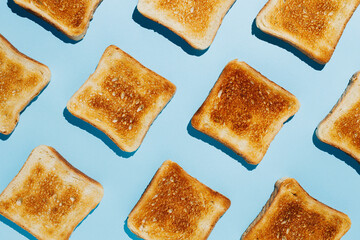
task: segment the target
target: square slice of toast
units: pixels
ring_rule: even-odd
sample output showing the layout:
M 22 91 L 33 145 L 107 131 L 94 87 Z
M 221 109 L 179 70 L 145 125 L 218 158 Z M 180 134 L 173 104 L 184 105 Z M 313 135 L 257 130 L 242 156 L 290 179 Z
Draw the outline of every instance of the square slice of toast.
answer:
M 279 131 L 286 120 L 297 112 L 300 105 L 296 97 L 287 91 L 265 77 L 245 63 L 234 60 L 227 64 L 213 88 L 205 101 L 192 118 L 191 123 L 194 128 L 214 138 L 228 147 L 241 156 L 250 164 L 258 164 L 264 156 L 271 142 Z
M 174 84 L 140 64 L 140 63 L 117 47 L 112 45 L 106 49 L 95 71 L 77 92 L 72 96 L 67 105 L 68 111 L 75 116 L 91 124 L 105 133 L 124 151 L 129 152 L 135 151 L 140 145 L 150 126 L 154 120 L 174 95 L 176 88 Z
M 50 71 L 48 67 L 28 57 L 21 53 L 0 34 L 0 133 L 7 135 L 13 132 L 19 120 L 20 113 L 45 87 L 49 83 L 51 75 Z
M 102 0 L 14 0 L 15 3 L 30 12 L 36 15 L 49 23 L 59 30 L 71 39 L 77 41 L 82 39 L 86 33 L 90 22 L 96 9 Z
M 187 173 L 176 163 L 169 160 L 164 162 L 158 170 L 140 199 L 128 217 L 127 225 L 131 231 L 140 237 L 147 240 L 171 239 L 184 240 L 188 240 L 192 239 L 201 240 L 207 239 L 212 230 L 219 219 L 229 208 L 231 203 L 229 199 L 201 183 Z
M 47 146 L 41 145 L 34 149 L 20 171 L 0 195 L 0 214 L 17 224 L 40 240 L 64 240 L 68 239 L 75 228 L 99 203 L 103 196 L 103 187 L 97 182 L 84 174 L 72 166 L 54 149 Z
M 356 72 L 351 79 L 350 82 L 342 96 L 337 103 L 323 121 L 318 126 L 316 130 L 316 134 L 319 140 L 340 149 L 350 155 L 360 163 L 360 72 Z
M 194 1 L 172 0 L 139 0 L 138 3 L 137 8 L 140 13 L 146 17 L 168 28 L 186 41 L 191 46 L 196 49 L 203 50 L 208 48 L 212 43 L 224 17 L 235 1 L 236 0 L 198 0 Z
M 347 23 L 359 4 L 360 0 L 309 0 L 305 1 L 301 0 L 269 0 L 262 10 L 261 10 L 256 18 L 256 24 L 259 29 L 266 33 L 283 40 L 294 46 L 306 55 L 315 61 L 321 64 L 327 63 L 330 59 L 341 36 Z
M 350 229 L 351 221 L 347 215 L 332 208 L 318 201 L 309 195 L 299 184 L 294 178 L 284 178 L 277 181 L 275 185 L 275 189 L 270 198 L 258 216 L 243 234 L 241 240 L 255 240 L 259 239 L 264 240 L 316 240 L 338 240 Z

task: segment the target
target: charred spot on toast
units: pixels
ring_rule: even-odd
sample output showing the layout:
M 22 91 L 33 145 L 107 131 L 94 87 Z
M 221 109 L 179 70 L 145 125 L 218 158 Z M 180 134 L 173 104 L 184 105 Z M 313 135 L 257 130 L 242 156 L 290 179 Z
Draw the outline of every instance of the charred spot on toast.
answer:
M 331 131 L 332 137 L 337 140 L 341 142 L 342 141 L 346 141 L 351 143 L 351 145 L 358 149 L 360 148 L 360 131 L 358 127 L 360 123 L 360 102 L 358 102 L 353 106 L 342 116 L 334 122 L 334 127 L 335 131 Z
M 85 18 L 88 3 L 84 0 L 27 0 L 38 8 L 47 13 L 53 18 L 61 22 L 70 27 L 75 28 L 80 27 L 83 22 Z
M 308 44 L 313 45 L 316 39 L 322 39 L 329 26 L 329 18 L 336 14 L 340 7 L 338 1 L 330 0 L 312 0 L 308 1 L 298 0 L 287 0 L 285 1 L 277 1 L 278 3 L 268 18 L 269 23 L 277 28 L 285 29 L 290 35 L 297 35 L 308 42 Z
M 291 99 L 280 92 L 272 89 L 264 82 L 258 80 L 252 73 L 235 63 L 230 63 L 225 68 L 219 79 L 220 84 L 212 99 L 212 106 L 210 114 L 211 120 L 218 125 L 225 125 L 240 136 L 248 136 L 253 142 L 261 145 L 263 137 L 267 134 L 269 128 L 282 112 L 286 111 L 294 104 Z
M 171 18 L 175 17 L 177 21 L 183 25 L 187 30 L 199 35 L 200 38 L 205 35 L 208 28 L 209 28 L 210 22 L 212 18 L 216 13 L 216 10 L 222 2 L 218 0 L 192 0 L 188 1 L 176 0 L 160 0 L 157 4 L 157 8 L 161 11 L 165 11 Z
M 15 191 L 12 197 L 7 200 L 0 203 L 2 205 L 8 206 L 7 208 L 9 212 L 18 212 L 17 208 L 21 208 L 21 217 L 30 221 L 41 218 L 40 219 L 49 225 L 56 226 L 62 223 L 62 219 L 66 218 L 67 214 L 77 205 L 81 196 L 78 190 L 73 186 L 69 185 L 65 185 L 57 174 L 55 170 L 50 171 L 46 169 L 40 164 L 38 162 L 30 171 L 30 173 L 26 179 L 22 188 Z
M 215 201 L 212 194 L 218 195 L 210 189 L 210 192 L 203 191 L 194 186 L 193 181 L 182 168 L 173 162 L 165 167 L 157 178 L 156 182 L 152 182 L 147 196 L 145 202 L 141 205 L 141 210 L 137 211 L 136 215 L 132 220 L 137 228 L 141 231 L 146 232 L 152 230 L 147 234 L 151 235 L 152 239 L 156 239 L 167 234 L 173 234 L 178 239 L 191 239 L 199 228 L 199 219 L 205 217 L 212 212 L 215 207 Z
M 142 128 L 142 123 L 148 112 L 152 110 L 157 99 L 165 92 L 173 91 L 173 86 L 162 78 L 154 73 L 140 71 L 133 63 L 121 60 L 113 60 L 110 69 L 102 74 L 104 79 L 99 82 L 99 91 L 96 86 L 93 89 L 87 88 L 80 94 L 78 98 L 80 102 L 86 102 L 91 109 L 100 117 L 98 118 L 104 120 L 121 136 L 135 136 Z

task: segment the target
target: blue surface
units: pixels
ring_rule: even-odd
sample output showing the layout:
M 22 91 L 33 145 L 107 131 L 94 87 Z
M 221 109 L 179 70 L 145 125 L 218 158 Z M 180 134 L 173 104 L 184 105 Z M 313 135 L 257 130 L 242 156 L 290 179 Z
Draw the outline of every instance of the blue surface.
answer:
M 71 41 L 48 24 L 18 7 L 10 0 L 0 2 L 0 33 L 23 53 L 49 66 L 52 73 L 51 82 L 43 92 L 22 112 L 18 126 L 10 136 L 0 136 L 0 190 L 1 192 L 18 172 L 33 148 L 41 144 L 50 145 L 59 151 L 69 162 L 89 176 L 97 180 L 104 186 L 105 194 L 101 203 L 76 229 L 70 239 L 139 239 L 126 228 L 126 219 L 154 174 L 163 161 L 170 159 L 181 165 L 187 172 L 215 190 L 219 191 L 232 201 L 232 205 L 215 227 L 209 239 L 238 239 L 260 211 L 272 192 L 275 181 L 284 176 L 295 177 L 308 193 L 322 202 L 349 215 L 352 221 L 352 227 L 343 239 L 360 239 L 360 175 L 360 165 L 353 159 L 342 152 L 318 141 L 314 133 L 317 125 L 331 109 L 345 89 L 352 74 L 360 69 L 360 10 L 356 11 L 346 28 L 330 62 L 324 66 L 315 63 L 289 45 L 258 30 L 253 23 L 256 16 L 267 0 L 236 2 L 226 15 L 211 47 L 205 51 L 195 51 L 176 35 L 165 28 L 144 18 L 135 10 L 137 1 L 104 0 L 95 13 L 85 38 L 78 42 Z M 205 99 L 226 64 L 236 58 L 246 62 L 267 77 L 295 95 L 301 103 L 300 111 L 285 124 L 273 141 L 262 162 L 256 167 L 246 164 L 243 159 L 221 144 L 193 129 L 189 124 L 192 116 Z M 153 123 L 138 151 L 132 154 L 124 153 L 100 131 L 74 117 L 65 110 L 66 102 L 93 72 L 104 50 L 111 44 L 116 45 L 149 68 L 173 82 L 178 87 L 175 96 Z M 0 239 L 34 239 L 27 232 L 0 216 Z

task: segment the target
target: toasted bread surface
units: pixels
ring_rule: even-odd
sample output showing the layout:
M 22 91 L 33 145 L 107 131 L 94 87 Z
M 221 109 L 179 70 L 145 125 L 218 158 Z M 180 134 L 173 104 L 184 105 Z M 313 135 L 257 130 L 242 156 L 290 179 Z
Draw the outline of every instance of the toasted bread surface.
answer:
M 0 133 L 5 134 L 10 134 L 15 128 L 20 116 L 20 112 L 26 107 L 31 100 L 35 98 L 48 83 L 50 80 L 51 74 L 48 67 L 22 54 L 1 35 L 0 36 Z
M 192 118 L 191 123 L 194 128 L 212 137 L 221 142 L 243 157 L 249 164 L 257 164 L 261 161 L 271 142 L 282 126 L 287 119 L 298 111 L 300 105 L 295 96 L 269 80 L 245 63 L 234 60 L 227 64 L 219 78 L 205 101 Z
M 342 34 L 347 23 L 360 3 L 360 0 L 347 0 L 343 1 L 331 0 L 310 0 L 306 1 L 298 0 L 270 0 L 260 12 L 256 19 L 256 24 L 262 31 L 279 38 L 289 43 L 320 64 L 324 64 L 329 61 Z
M 88 28 L 94 12 L 102 0 L 55 0 L 14 0 L 15 3 L 45 20 L 62 32 L 70 38 L 74 40 L 79 40 L 83 38 Z
M 72 166 L 54 149 L 47 146 L 41 145 L 34 149 L 20 171 L 17 175 L 0 195 L 0 214 L 19 225 L 40 240 L 55 240 L 68 239 L 75 228 L 99 203 L 103 196 L 103 187 L 96 181 L 88 177 Z
M 157 116 L 170 100 L 176 91 L 175 85 L 159 75 L 146 68 L 130 56 L 115 46 L 109 46 L 105 51 L 101 59 L 95 72 L 74 95 L 68 102 L 67 107 L 71 113 L 98 128 L 108 135 L 122 150 L 129 152 L 135 151 L 140 145 L 151 124 Z
M 294 178 L 284 178 L 276 181 L 275 189 L 269 200 L 259 215 L 244 233 L 241 240 L 253 240 L 257 239 L 268 240 L 282 239 L 293 240 L 303 239 L 320 240 L 318 239 L 335 240 L 340 239 L 350 229 L 351 222 L 347 215 L 332 208 L 318 201 L 309 195 L 299 184 Z
M 171 239 L 186 240 L 193 239 L 202 240 L 207 238 L 218 220 L 226 211 L 230 206 L 230 200 L 219 193 L 212 190 L 188 174 L 176 163 L 169 160 L 164 162 L 155 175 L 139 201 L 131 212 L 128 218 L 128 226 L 131 231 L 141 237 L 148 240 L 163 239 Z
M 347 88 L 342 96 L 337 103 L 323 121 L 318 126 L 316 132 L 317 137 L 322 141 L 342 150 L 360 162 L 360 131 L 359 127 L 360 119 L 360 72 L 356 72 L 351 79 Z
M 187 1 L 175 0 L 171 1 L 165 0 L 139 0 L 137 7 L 140 13 L 146 17 L 165 26 L 174 32 L 186 41 L 190 45 L 194 48 L 202 50 L 208 48 L 211 44 L 221 24 L 223 18 L 234 2 L 236 0 L 209 0 Z

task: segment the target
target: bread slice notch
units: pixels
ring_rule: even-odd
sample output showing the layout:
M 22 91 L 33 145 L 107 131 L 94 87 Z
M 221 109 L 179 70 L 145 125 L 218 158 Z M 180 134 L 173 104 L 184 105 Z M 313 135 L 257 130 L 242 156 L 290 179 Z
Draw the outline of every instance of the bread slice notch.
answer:
M 249 240 L 260 239 L 264 240 L 283 239 L 291 240 L 306 239 L 315 239 L 338 240 L 348 231 L 351 225 L 351 221 L 347 215 L 332 208 L 318 201 L 309 195 L 299 184 L 294 178 L 284 178 L 277 181 L 275 185 L 275 189 L 270 198 L 258 216 L 243 234 L 241 240 Z
M 330 59 L 341 36 L 347 23 L 359 4 L 360 0 L 346 0 L 342 1 L 328 0 L 309 0 L 305 1 L 301 0 L 269 0 L 256 17 L 256 24 L 259 29 L 266 33 L 276 37 L 285 41 L 292 45 L 301 51 L 306 55 L 315 61 L 321 64 L 326 64 Z
M 135 151 L 141 144 L 150 126 L 154 120 L 174 95 L 176 88 L 174 84 L 140 64 L 140 63 L 117 47 L 112 45 L 106 49 L 95 71 L 77 92 L 72 96 L 67 105 L 68 111 L 75 116 L 91 124 L 105 133 L 124 151 L 129 152 Z
M 193 239 L 202 240 L 207 239 L 212 230 L 219 219 L 229 208 L 231 203 L 229 199 L 217 192 L 204 185 L 184 171 L 179 165 L 167 159 L 158 170 L 140 199 L 128 217 L 127 225 L 131 231 L 140 237 L 147 240 L 170 239 L 184 240 Z
M 96 9 L 102 0 L 63 0 L 59 1 L 49 0 L 14 0 L 15 3 L 30 12 L 36 15 L 49 23 L 69 37 L 71 39 L 77 41 L 82 39 L 86 33 L 90 22 Z
M 234 60 L 227 64 L 207 98 L 194 115 L 191 121 L 192 126 L 196 129 L 214 138 L 230 148 L 236 153 L 241 156 L 250 164 L 258 164 L 264 156 L 271 142 L 282 126 L 287 119 L 298 111 L 300 105 L 296 97 L 265 77 L 245 63 Z
M 77 169 L 72 166 L 54 149 L 48 146 L 41 145 L 34 149 L 20 171 L 0 195 L 0 214 L 17 224 L 40 240 L 59 240 L 68 239 L 75 228 L 99 203 L 103 196 L 103 188 L 99 183 L 85 175 Z
M 344 93 L 337 103 L 326 117 L 321 121 L 316 130 L 316 134 L 319 140 L 335 147 L 347 153 L 360 163 L 360 87 L 360 72 L 356 72 L 352 77 Z
M 164 0 L 139 0 L 138 3 L 137 8 L 140 13 L 146 17 L 158 23 L 163 25 L 178 35 L 194 48 L 201 50 L 207 49 L 212 43 L 224 17 L 235 1 L 236 0 L 206 0 L 188 1 L 174 0 L 170 1 Z
M 50 71 L 48 67 L 28 57 L 21 53 L 9 42 L 0 34 L 0 133 L 7 135 L 13 132 L 19 120 L 21 111 L 29 104 L 31 100 L 35 98 L 49 82 L 51 77 Z

